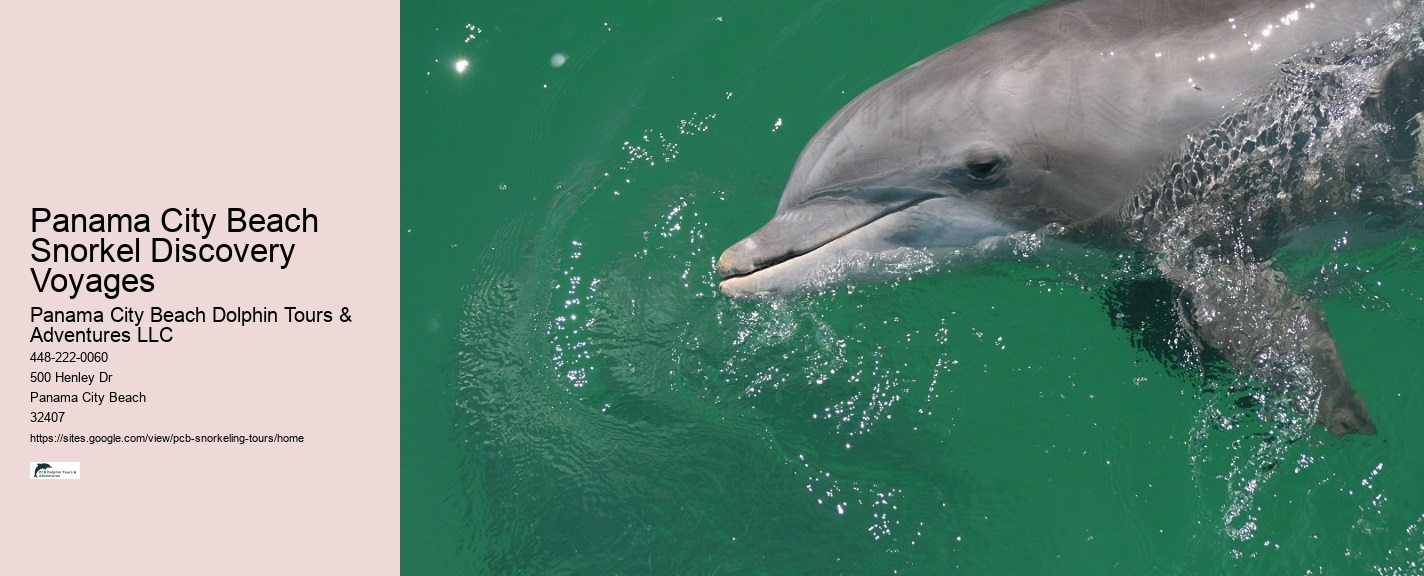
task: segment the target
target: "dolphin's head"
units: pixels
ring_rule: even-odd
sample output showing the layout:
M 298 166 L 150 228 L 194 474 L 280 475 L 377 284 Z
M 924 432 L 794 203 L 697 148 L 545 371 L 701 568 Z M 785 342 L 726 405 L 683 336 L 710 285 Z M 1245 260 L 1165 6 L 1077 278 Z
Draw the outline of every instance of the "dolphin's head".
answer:
M 1034 135 L 1032 100 L 1019 97 L 1032 88 L 1024 71 L 1003 67 L 972 71 L 954 61 L 934 62 L 932 58 L 874 87 L 839 112 L 804 148 L 771 221 L 724 252 L 717 265 L 722 291 L 730 296 L 772 295 L 800 291 L 859 277 L 883 274 L 872 263 L 910 254 L 953 255 L 1014 232 L 1036 230 L 1051 223 L 1066 223 L 1102 211 L 1092 200 L 1075 199 L 1053 173 L 1054 143 Z
M 922 252 L 938 253 L 971 248 L 1009 233 L 1033 228 L 1029 214 L 1017 214 L 1005 199 L 1022 194 L 1024 181 L 1036 178 L 1032 167 L 1013 145 L 991 137 L 971 138 L 965 145 L 927 157 L 902 157 L 904 162 L 893 161 L 898 142 L 856 143 L 855 138 L 839 133 L 827 143 L 814 142 L 804 154 L 772 220 L 724 252 L 717 265 L 722 291 L 731 297 L 785 293 L 829 284 L 858 276 L 875 275 L 870 264 L 879 257 Z
M 886 271 L 876 264 L 914 253 L 947 260 L 1008 233 L 1037 231 L 1051 224 L 1071 226 L 1095 219 L 1120 203 L 1125 192 L 1165 150 L 1162 125 L 1144 125 L 1129 107 L 1153 99 L 1124 97 L 1144 84 L 1135 71 L 1114 72 L 1106 63 L 1068 56 L 1053 47 L 1079 41 L 1069 37 L 1044 39 L 1058 29 L 999 26 L 938 53 L 869 89 L 836 114 L 803 149 L 772 220 L 724 252 L 717 265 L 722 291 L 730 296 L 770 295 L 814 289 L 858 277 L 873 279 Z

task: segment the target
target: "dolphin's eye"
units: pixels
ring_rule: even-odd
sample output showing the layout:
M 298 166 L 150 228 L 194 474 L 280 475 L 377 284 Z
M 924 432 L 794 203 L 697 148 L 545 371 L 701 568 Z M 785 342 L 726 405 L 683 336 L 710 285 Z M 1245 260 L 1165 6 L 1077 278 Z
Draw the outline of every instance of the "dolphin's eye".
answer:
M 982 146 L 965 152 L 958 161 L 948 166 L 938 175 L 938 179 L 963 191 L 974 189 L 991 189 L 1007 184 L 1007 167 L 1012 164 L 1007 156 L 995 147 Z
M 965 168 L 965 174 L 972 180 L 979 182 L 989 182 L 996 178 L 999 174 L 1002 163 L 996 159 L 987 159 L 970 162 Z

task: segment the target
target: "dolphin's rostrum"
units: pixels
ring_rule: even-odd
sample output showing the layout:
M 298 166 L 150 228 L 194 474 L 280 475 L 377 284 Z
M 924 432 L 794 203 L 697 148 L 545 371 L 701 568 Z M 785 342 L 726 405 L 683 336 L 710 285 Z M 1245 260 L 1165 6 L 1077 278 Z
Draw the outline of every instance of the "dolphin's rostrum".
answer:
M 890 77 L 853 100 L 819 131 L 800 154 L 772 221 L 727 250 L 716 264 L 724 294 L 739 298 L 803 292 L 886 272 L 878 263 L 913 254 L 941 260 L 972 252 L 1010 234 L 1055 233 L 1152 252 L 1163 275 L 1191 297 L 1184 324 L 1202 343 L 1222 351 L 1238 369 L 1299 393 L 1318 421 L 1335 434 L 1374 433 L 1374 424 L 1350 384 L 1319 310 L 1289 289 L 1268 261 L 1281 238 L 1316 215 L 1332 213 L 1370 202 L 1377 208 L 1398 204 L 1417 187 L 1424 60 L 1418 36 L 1424 9 L 1417 0 L 1065 0 L 1013 16 Z

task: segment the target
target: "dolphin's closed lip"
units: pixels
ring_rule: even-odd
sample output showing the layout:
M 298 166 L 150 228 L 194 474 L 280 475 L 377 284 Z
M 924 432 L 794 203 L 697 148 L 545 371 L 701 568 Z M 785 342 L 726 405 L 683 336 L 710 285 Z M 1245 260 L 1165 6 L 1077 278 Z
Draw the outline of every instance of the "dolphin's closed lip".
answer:
M 745 278 L 814 252 L 831 243 L 886 217 L 909 209 L 925 201 L 943 196 L 943 194 L 923 191 L 907 199 L 889 206 L 882 206 L 879 211 L 865 210 L 875 206 L 864 203 L 850 207 L 840 202 L 822 202 L 805 205 L 775 219 L 761 229 L 727 249 L 718 260 L 716 269 L 724 284 L 729 280 Z M 851 225 L 833 229 L 818 241 L 806 241 L 810 234 L 822 230 L 808 230 L 796 235 L 796 228 L 814 222 L 815 218 L 796 218 L 796 213 L 818 209 L 834 209 L 853 213 L 858 209 L 865 212 L 868 216 Z M 793 238 L 794 242 L 786 243 L 766 242 L 783 236 Z M 723 292 L 732 295 L 724 287 Z M 789 245 L 790 249 L 778 248 Z

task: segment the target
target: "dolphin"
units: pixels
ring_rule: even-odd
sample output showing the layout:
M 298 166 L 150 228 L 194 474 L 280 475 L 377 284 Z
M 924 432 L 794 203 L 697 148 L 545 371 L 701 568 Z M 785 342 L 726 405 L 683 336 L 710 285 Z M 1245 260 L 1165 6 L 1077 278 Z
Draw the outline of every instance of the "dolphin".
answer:
M 774 297 L 894 274 L 896 267 L 881 265 L 917 255 L 947 261 L 1017 234 L 1054 234 L 1159 254 L 1156 266 L 1192 301 L 1181 322 L 1204 345 L 1218 349 L 1240 370 L 1305 394 L 1318 422 L 1335 434 L 1374 433 L 1376 428 L 1343 371 L 1336 347 L 1318 309 L 1291 291 L 1268 261 L 1275 241 L 1307 217 L 1340 208 L 1341 187 L 1367 169 L 1316 149 L 1348 150 L 1377 169 L 1382 186 L 1415 185 L 1419 171 L 1407 168 L 1419 149 L 1424 57 L 1416 54 L 1420 2 L 1384 0 L 1059 0 L 1007 18 L 871 87 L 835 114 L 803 148 L 772 220 L 722 253 L 716 265 L 722 293 L 732 297 Z M 1351 126 L 1372 136 L 1351 140 L 1340 133 Z M 1281 367 L 1285 359 L 1306 371 Z

